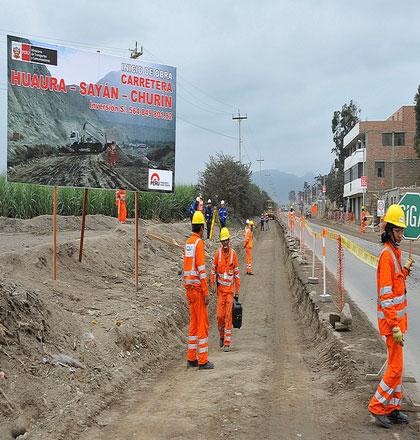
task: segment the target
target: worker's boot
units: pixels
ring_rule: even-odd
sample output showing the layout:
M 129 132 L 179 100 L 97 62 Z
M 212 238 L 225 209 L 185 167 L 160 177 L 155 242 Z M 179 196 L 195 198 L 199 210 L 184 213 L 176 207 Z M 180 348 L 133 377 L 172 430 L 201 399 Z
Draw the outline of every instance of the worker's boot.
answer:
M 396 424 L 407 424 L 409 423 L 409 419 L 407 415 L 398 410 L 394 410 L 389 414 L 388 415 L 389 420 L 393 423 Z
M 189 368 L 194 367 L 198 367 L 198 360 L 190 361 L 189 359 L 187 362 L 187 367 Z
M 224 344 L 224 338 L 220 338 L 219 341 L 219 347 L 222 348 L 223 348 Z
M 208 362 L 202 365 L 200 365 L 197 367 L 201 370 L 214 369 L 214 364 L 210 361 L 208 361 Z
M 386 415 L 379 415 L 372 412 L 370 412 L 371 414 L 375 419 L 376 424 L 383 427 L 388 429 L 392 427 L 392 423 L 388 416 Z
M 225 345 L 224 348 L 224 352 L 229 352 L 230 350 L 230 346 Z

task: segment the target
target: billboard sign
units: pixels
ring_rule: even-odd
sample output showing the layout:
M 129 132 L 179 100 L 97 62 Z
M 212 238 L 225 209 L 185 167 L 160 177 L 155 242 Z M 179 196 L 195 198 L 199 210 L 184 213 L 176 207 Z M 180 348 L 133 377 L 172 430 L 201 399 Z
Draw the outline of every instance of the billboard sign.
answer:
M 368 185 L 368 177 L 366 176 L 361 176 L 361 188 L 366 189 L 367 189 Z
M 44 185 L 95 188 L 122 189 L 137 191 L 173 191 L 175 170 L 176 71 L 174 67 L 121 58 L 35 41 L 8 35 L 8 78 L 7 175 L 9 181 Z

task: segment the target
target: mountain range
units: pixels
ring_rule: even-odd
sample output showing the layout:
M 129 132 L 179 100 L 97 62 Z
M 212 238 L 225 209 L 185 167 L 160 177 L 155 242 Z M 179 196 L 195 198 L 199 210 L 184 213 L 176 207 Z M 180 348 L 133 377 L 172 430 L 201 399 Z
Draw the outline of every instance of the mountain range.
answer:
M 252 181 L 266 191 L 274 201 L 280 204 L 288 202 L 289 191 L 293 190 L 297 191 L 302 190 L 305 181 L 312 185 L 316 173 L 307 173 L 301 177 L 294 174 L 285 172 L 275 169 L 268 169 L 260 171 L 253 172 L 252 177 Z

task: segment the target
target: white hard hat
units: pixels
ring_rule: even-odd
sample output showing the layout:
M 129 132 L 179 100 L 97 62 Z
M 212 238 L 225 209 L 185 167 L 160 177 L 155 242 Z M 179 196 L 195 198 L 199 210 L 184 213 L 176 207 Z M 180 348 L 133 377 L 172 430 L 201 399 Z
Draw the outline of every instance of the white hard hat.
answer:
M 210 200 L 209 198 L 207 203 L 211 203 L 211 198 Z
M 221 205 L 223 205 L 225 204 L 224 200 L 221 200 L 220 204 L 221 202 Z
M 200 200 L 199 196 L 198 198 L 197 196 L 196 201 L 199 202 Z
M 246 219 L 246 224 L 249 224 L 250 220 L 249 222 L 249 219 Z

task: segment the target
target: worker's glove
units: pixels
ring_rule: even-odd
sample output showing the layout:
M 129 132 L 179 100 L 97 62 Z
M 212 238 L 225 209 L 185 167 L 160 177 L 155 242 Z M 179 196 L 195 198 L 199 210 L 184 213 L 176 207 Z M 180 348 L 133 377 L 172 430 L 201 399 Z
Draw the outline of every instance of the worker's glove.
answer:
M 415 260 L 413 258 L 409 257 L 408 257 L 405 264 L 404 265 L 404 266 L 409 272 L 411 271 L 413 264 L 414 266 Z
M 204 298 L 205 305 L 208 305 L 209 303 L 209 297 L 207 294 Z
M 404 345 L 404 336 L 402 332 L 401 331 L 400 327 L 393 327 L 392 329 L 394 342 L 398 344 Z

